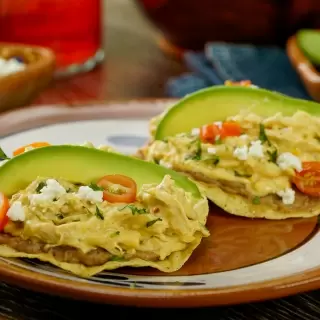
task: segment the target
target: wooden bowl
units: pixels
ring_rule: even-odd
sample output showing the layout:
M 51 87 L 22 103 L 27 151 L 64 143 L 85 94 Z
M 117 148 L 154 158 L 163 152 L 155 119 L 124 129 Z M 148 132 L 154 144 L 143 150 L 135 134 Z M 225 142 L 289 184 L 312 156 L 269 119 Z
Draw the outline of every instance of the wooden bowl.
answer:
M 55 67 L 55 55 L 51 50 L 41 47 L 7 43 L 0 43 L 0 58 L 9 59 L 13 57 L 20 57 L 27 66 L 24 70 L 4 76 L 0 76 L 0 111 L 2 111 L 22 106 L 29 103 L 49 84 L 52 79 Z
M 293 66 L 299 75 L 307 91 L 314 100 L 320 102 L 320 73 L 310 61 L 304 54 L 298 45 L 296 36 L 294 35 L 288 39 L 286 47 L 287 54 Z

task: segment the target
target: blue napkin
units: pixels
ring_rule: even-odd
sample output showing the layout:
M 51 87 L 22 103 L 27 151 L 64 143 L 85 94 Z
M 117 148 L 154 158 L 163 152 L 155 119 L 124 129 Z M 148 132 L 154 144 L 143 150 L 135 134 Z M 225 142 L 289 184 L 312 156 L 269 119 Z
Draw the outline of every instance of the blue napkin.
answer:
M 310 100 L 312 99 L 306 91 L 293 67 L 292 67 L 284 49 L 275 47 L 218 43 L 208 43 L 203 52 L 186 52 L 183 57 L 184 61 L 190 72 L 181 76 L 169 79 L 166 86 L 166 91 L 167 95 L 179 98 L 198 90 L 206 87 L 223 84 L 225 80 L 239 81 L 242 80 L 250 80 L 253 84 L 263 88 L 279 92 L 294 97 Z

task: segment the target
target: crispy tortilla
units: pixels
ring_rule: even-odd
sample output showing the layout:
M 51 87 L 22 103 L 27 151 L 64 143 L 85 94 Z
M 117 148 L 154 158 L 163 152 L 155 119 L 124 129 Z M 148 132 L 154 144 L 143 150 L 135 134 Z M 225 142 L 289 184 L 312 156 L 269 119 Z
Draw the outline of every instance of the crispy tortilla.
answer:
M 75 264 L 58 261 L 53 255 L 48 253 L 34 254 L 19 252 L 6 245 L 0 245 L 0 256 L 10 258 L 23 258 L 38 259 L 44 262 L 48 262 L 60 268 L 70 272 L 80 277 L 88 278 L 100 272 L 117 269 L 123 267 L 152 267 L 166 273 L 174 272 L 180 269 L 189 258 L 196 247 L 200 244 L 202 237 L 199 235 L 195 235 L 195 240 L 191 243 L 188 246 L 185 250 L 172 253 L 169 257 L 162 261 L 155 261 L 157 262 L 148 261 L 136 258 L 128 261 L 109 261 L 102 265 L 98 266 L 88 267 L 81 264 Z
M 213 185 L 209 185 L 205 183 L 193 180 L 206 195 L 208 199 L 228 213 L 249 218 L 262 218 L 276 220 L 281 220 L 289 218 L 307 218 L 317 216 L 320 212 L 320 199 L 313 198 L 309 197 L 310 202 L 303 207 L 305 208 L 300 207 L 296 208 L 289 205 L 278 208 L 273 207 L 270 203 L 264 203 L 262 198 L 261 204 L 253 204 L 250 200 L 239 194 L 231 193 L 225 191 L 218 186 Z M 268 199 L 269 201 L 273 199 Z

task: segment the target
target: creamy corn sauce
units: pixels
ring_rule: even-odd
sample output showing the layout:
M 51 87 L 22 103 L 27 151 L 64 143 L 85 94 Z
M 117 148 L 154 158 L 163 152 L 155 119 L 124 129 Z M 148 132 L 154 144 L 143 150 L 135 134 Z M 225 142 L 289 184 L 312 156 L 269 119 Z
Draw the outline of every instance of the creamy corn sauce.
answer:
M 207 179 L 235 182 L 241 183 L 249 195 L 253 196 L 262 197 L 272 194 L 280 194 L 279 197 L 292 188 L 291 178 L 295 175 L 295 170 L 301 170 L 301 163 L 305 161 L 320 161 L 320 119 L 298 110 L 293 116 L 284 116 L 280 113 L 268 118 L 264 118 L 252 113 L 243 112 L 224 120 L 235 121 L 241 126 L 242 134 L 237 137 L 229 137 L 212 143 L 202 143 L 196 131 L 166 138 L 166 141 L 154 141 L 142 151 L 144 158 L 148 161 L 152 161 L 181 171 L 199 173 Z M 150 129 L 154 130 L 157 121 L 157 117 L 151 124 Z
M 120 203 L 111 203 L 101 200 L 102 195 L 92 187 L 90 192 L 87 186 L 83 187 L 60 179 L 53 180 L 40 177 L 25 189 L 12 196 L 10 203 L 11 207 L 18 204 L 23 211 L 16 219 L 21 221 L 10 221 L 5 229 L 6 233 L 25 239 L 35 239 L 46 244 L 46 250 L 58 246 L 68 246 L 77 248 L 86 253 L 97 248 L 103 248 L 116 257 L 120 258 L 125 254 L 133 254 L 138 250 L 142 252 L 151 252 L 159 256 L 159 260 L 163 260 L 174 252 L 183 250 L 203 236 L 208 236 L 209 233 L 205 226 L 208 210 L 208 204 L 206 198 L 196 199 L 182 189 L 176 187 L 170 176 L 165 176 L 160 184 L 147 184 L 143 186 L 137 196 L 136 202 L 130 204 Z M 50 199 L 50 193 L 47 189 L 49 183 L 55 186 L 55 197 Z

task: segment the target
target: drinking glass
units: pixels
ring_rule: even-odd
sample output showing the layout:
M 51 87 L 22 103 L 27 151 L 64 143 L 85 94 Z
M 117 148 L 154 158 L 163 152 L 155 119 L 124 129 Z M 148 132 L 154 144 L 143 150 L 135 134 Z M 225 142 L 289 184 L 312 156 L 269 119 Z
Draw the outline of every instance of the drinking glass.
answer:
M 57 64 L 57 75 L 67 75 L 89 70 L 94 67 L 104 59 L 104 52 L 102 48 L 102 0 L 0 0 L 0 42 L 20 43 L 34 45 L 38 45 L 50 48 L 55 52 Z

